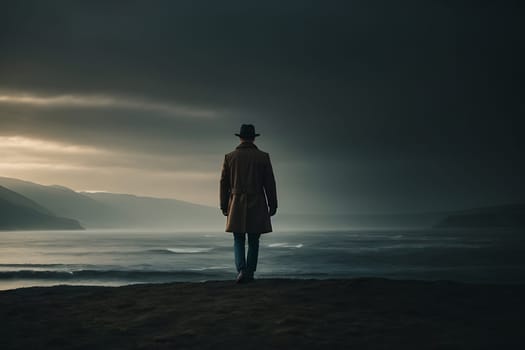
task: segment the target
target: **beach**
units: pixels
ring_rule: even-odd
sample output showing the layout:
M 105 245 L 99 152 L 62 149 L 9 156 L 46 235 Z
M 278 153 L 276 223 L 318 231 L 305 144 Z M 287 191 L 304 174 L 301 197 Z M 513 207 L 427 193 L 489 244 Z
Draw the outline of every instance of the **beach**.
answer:
M 418 281 L 375 278 L 358 278 L 354 279 L 259 279 L 251 283 L 236 284 L 232 281 L 180 282 L 161 284 L 141 284 L 116 287 L 84 286 L 63 286 L 21 288 L 0 292 L 0 349 L 221 349 L 246 347 L 252 349 L 346 349 L 350 348 L 395 349 L 490 349 L 503 345 L 510 349 L 524 343 L 525 335 L 521 330 L 525 320 L 525 285 L 487 285 L 439 281 Z

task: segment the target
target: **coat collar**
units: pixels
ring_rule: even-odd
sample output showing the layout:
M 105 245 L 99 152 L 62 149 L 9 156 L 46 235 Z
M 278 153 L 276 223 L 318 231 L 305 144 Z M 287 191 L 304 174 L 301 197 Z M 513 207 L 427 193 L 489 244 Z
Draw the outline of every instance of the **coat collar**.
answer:
M 250 142 L 241 142 L 236 148 L 236 149 L 251 148 L 257 149 L 257 147 L 254 143 Z

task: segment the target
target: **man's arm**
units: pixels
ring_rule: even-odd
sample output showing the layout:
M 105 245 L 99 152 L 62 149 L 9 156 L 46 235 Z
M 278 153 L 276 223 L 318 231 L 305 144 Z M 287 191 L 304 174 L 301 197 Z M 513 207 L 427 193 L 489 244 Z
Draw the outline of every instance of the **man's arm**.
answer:
M 230 181 L 229 166 L 227 161 L 227 157 L 225 156 L 222 168 L 220 182 L 220 208 L 224 215 L 228 215 L 228 205 L 231 188 L 230 187 Z
M 264 176 L 264 187 L 268 204 L 269 210 L 271 216 L 275 215 L 277 208 L 277 199 L 276 184 L 272 166 L 269 155 L 267 157 L 267 163 Z

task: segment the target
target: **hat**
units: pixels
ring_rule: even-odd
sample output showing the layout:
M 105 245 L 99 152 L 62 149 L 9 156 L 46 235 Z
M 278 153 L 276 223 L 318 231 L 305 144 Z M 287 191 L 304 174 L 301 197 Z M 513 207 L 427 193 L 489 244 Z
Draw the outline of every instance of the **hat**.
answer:
M 235 135 L 241 138 L 246 139 L 252 139 L 258 136 L 260 136 L 260 134 L 257 134 L 256 135 L 254 126 L 251 124 L 242 124 L 240 129 L 240 133 L 237 134 L 237 132 Z

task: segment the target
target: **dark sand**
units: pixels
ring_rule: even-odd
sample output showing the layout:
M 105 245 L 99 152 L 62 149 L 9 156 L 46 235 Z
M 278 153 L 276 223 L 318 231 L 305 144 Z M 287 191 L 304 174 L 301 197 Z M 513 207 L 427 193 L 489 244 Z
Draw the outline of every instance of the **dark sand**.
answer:
M 203 283 L 179 283 L 117 287 L 79 287 L 67 286 L 31 288 L 0 292 L 0 349 L 202 349 L 365 349 L 472 349 L 523 348 L 525 341 L 525 286 L 507 286 L 475 285 L 441 282 L 402 281 L 379 279 L 318 280 L 265 279 L 238 286 L 229 281 L 215 281 Z

